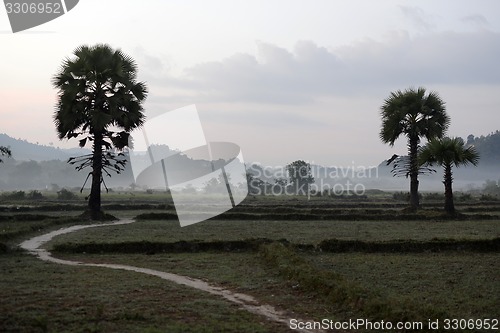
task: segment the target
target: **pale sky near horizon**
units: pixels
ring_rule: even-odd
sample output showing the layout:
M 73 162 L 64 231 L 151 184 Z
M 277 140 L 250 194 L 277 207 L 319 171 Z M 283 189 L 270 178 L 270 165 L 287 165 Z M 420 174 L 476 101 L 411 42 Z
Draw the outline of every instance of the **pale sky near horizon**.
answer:
M 281 165 L 299 159 L 330 166 L 371 166 L 392 155 L 405 153 L 405 141 L 402 137 L 394 149 L 382 144 L 378 137 L 380 122 L 379 108 L 391 91 L 420 86 L 437 91 L 446 103 L 451 120 L 449 136 L 485 135 L 500 128 L 500 65 L 500 2 L 493 0 L 462 1 L 450 0 L 404 1 L 398 0 L 366 1 L 277 1 L 181 1 L 81 0 L 75 8 L 60 18 L 26 31 L 12 34 L 5 8 L 0 8 L 0 95 L 1 133 L 39 143 L 65 147 L 77 146 L 78 140 L 61 142 L 57 138 L 52 119 L 56 95 L 50 81 L 65 57 L 69 57 L 77 46 L 84 44 L 107 43 L 124 51 L 136 60 L 139 68 L 138 79 L 148 83 L 149 96 L 144 106 L 148 117 L 191 104 L 196 104 L 208 141 L 232 141 L 240 145 L 246 161 L 257 161 L 267 165 Z

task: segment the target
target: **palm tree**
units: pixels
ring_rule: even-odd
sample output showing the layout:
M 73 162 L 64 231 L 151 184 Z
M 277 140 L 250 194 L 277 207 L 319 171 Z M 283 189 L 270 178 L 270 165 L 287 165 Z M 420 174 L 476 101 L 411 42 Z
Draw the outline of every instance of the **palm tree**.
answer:
M 101 183 L 103 183 L 103 172 L 109 176 L 109 169 L 120 173 L 125 164 L 125 160 L 120 160 L 114 152 L 123 150 L 128 144 L 130 131 L 141 126 L 145 119 L 142 104 L 147 95 L 147 89 L 145 83 L 136 81 L 137 69 L 135 61 L 120 50 L 115 50 L 105 44 L 99 44 L 94 46 L 80 46 L 74 52 L 74 58 L 68 58 L 64 60 L 60 69 L 53 78 L 53 85 L 58 91 L 58 101 L 54 117 L 56 128 L 60 139 L 68 139 L 80 137 L 80 147 L 84 147 L 87 142 L 92 142 L 92 154 L 70 159 L 70 163 L 81 163 L 77 171 L 90 166 L 92 171 L 88 174 L 87 178 L 92 177 L 91 190 L 88 203 L 91 219 L 98 219 L 102 217 L 101 206 Z
M 446 137 L 441 139 L 434 139 L 428 142 L 426 146 L 422 147 L 419 151 L 419 161 L 420 165 L 429 164 L 436 164 L 442 166 L 444 170 L 444 179 L 443 183 L 445 187 L 445 211 L 450 214 L 454 214 L 455 212 L 452 187 L 453 178 L 452 167 L 466 166 L 469 164 L 476 166 L 479 161 L 479 155 L 473 145 L 466 148 L 462 138 L 450 138 Z
M 385 100 L 381 108 L 382 127 L 380 133 L 380 139 L 385 143 L 393 146 L 396 140 L 402 135 L 406 136 L 408 144 L 408 166 L 407 174 L 410 178 L 410 202 L 411 208 L 415 210 L 419 208 L 418 182 L 419 166 L 417 156 L 421 138 L 424 137 L 428 140 L 442 137 L 445 133 L 449 125 L 449 118 L 446 112 L 445 104 L 436 92 L 432 92 L 426 93 L 426 89 L 421 87 L 417 89 L 410 88 L 403 91 L 399 90 L 395 92 L 391 92 L 390 96 Z

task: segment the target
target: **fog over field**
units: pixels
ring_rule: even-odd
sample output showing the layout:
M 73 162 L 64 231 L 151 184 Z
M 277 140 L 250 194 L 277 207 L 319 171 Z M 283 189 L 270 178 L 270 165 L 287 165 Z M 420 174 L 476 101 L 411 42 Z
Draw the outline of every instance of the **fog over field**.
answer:
M 0 134 L 0 140 L 10 146 L 14 153 L 14 157 L 5 159 L 0 168 L 0 190 L 23 190 L 36 189 L 40 190 L 64 187 L 73 188 L 80 188 L 84 182 L 87 172 L 77 172 L 74 167 L 66 163 L 70 157 L 88 154 L 90 150 L 80 148 L 64 149 L 34 144 L 26 141 L 12 138 L 4 134 Z M 408 187 L 408 179 L 404 177 L 395 177 L 392 172 L 394 166 L 386 164 L 388 157 L 382 156 L 379 162 L 365 167 L 357 165 L 353 162 L 349 165 L 321 165 L 308 160 L 312 167 L 312 175 L 315 180 L 314 189 L 331 189 L 357 191 L 362 192 L 368 189 L 375 189 L 397 191 L 406 191 Z M 500 178 L 499 170 L 500 160 L 500 132 L 495 134 L 476 138 L 471 144 L 476 144 L 482 159 L 477 167 L 460 168 L 455 171 L 455 186 L 457 190 L 467 191 L 481 189 L 487 180 L 498 182 Z M 163 181 L 159 183 L 155 180 L 146 181 L 142 178 L 135 179 L 130 160 L 122 174 L 116 174 L 111 178 L 106 178 L 106 183 L 113 188 L 130 189 L 131 184 L 135 184 L 140 188 L 164 189 Z M 267 165 L 257 161 L 244 161 L 247 172 L 270 184 L 274 184 L 276 179 L 288 179 L 286 165 Z M 442 171 L 440 167 L 435 167 L 436 172 L 420 176 L 421 191 L 442 191 Z M 159 151 L 163 151 L 165 155 L 172 155 L 178 153 L 167 146 L 154 146 Z M 139 151 L 135 153 L 144 159 L 145 164 L 149 166 L 150 160 L 148 153 Z M 181 161 L 187 170 L 191 167 L 189 160 Z M 203 186 L 203 184 L 192 184 L 196 186 Z
M 500 250 L 500 0 L 409 0 L 145 0 L 5 0 L 0 12 L 0 332 L 224 332 L 228 333 L 348 332 L 473 332 L 498 330 L 500 295 L 498 267 Z

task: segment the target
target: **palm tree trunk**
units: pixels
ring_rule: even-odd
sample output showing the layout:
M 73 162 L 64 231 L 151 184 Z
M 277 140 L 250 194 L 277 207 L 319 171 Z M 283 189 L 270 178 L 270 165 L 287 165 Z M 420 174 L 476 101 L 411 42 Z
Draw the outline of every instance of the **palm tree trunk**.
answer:
M 93 154 L 92 171 L 92 181 L 91 190 L 89 198 L 89 208 L 92 221 L 100 219 L 101 215 L 101 189 L 102 167 L 102 146 L 103 136 L 101 132 L 96 132 L 94 136 Z
M 453 197 L 452 184 L 453 180 L 452 173 L 452 168 L 451 164 L 446 164 L 444 167 L 444 183 L 443 181 L 445 188 L 445 211 L 450 214 L 454 214 L 455 212 L 454 202 Z
M 418 189 L 419 185 L 418 176 L 419 167 L 418 162 L 418 141 L 419 141 L 418 137 L 410 137 L 409 142 L 410 174 L 410 205 L 413 210 L 417 210 L 420 206 Z

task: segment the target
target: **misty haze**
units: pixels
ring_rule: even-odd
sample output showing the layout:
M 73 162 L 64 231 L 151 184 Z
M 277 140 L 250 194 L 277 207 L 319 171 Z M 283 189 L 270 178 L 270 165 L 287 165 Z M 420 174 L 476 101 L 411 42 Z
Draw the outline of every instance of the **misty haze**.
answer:
M 313 1 L 181 1 L 79 0 L 25 2 L 6 0 L 0 19 L 2 52 L 0 90 L 2 121 L 0 135 L 0 332 L 243 332 L 493 332 L 500 328 L 500 116 L 500 66 L 500 4 L 494 1 L 322 0 Z

